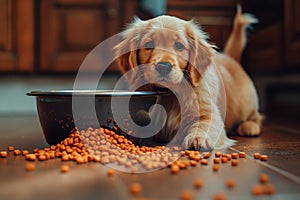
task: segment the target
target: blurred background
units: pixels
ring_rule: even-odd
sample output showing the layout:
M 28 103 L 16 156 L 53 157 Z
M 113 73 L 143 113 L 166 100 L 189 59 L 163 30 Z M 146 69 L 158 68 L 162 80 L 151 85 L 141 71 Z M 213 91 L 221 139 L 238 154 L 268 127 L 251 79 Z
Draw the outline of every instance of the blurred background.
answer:
M 237 3 L 241 3 L 244 11 L 254 14 L 261 21 L 249 31 L 249 42 L 242 60 L 243 65 L 254 81 L 258 89 L 262 111 L 272 118 L 280 123 L 287 123 L 299 127 L 298 122 L 300 107 L 300 1 L 294 0 L 208 0 L 0 0 L 0 116 L 30 116 L 36 114 L 34 98 L 26 96 L 26 92 L 33 90 L 60 89 L 71 89 L 78 69 L 86 56 L 99 43 L 123 30 L 126 24 L 131 22 L 134 16 L 146 19 L 164 14 L 174 15 L 188 20 L 193 18 L 201 24 L 204 30 L 209 33 L 211 42 L 216 44 L 221 52 L 231 30 Z M 100 88 L 111 88 L 120 75 L 114 62 L 105 73 Z

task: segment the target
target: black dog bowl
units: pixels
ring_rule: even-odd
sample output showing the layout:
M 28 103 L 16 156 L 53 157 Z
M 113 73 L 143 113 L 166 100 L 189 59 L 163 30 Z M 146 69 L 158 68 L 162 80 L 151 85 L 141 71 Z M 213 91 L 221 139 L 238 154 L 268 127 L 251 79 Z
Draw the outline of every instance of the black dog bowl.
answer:
M 94 128 L 105 127 L 112 128 L 122 124 L 122 132 L 129 133 L 131 132 L 132 125 L 128 119 L 131 118 L 134 123 L 141 126 L 144 126 L 148 124 L 150 120 L 148 113 L 150 107 L 156 103 L 158 97 L 166 95 L 168 94 L 166 92 L 144 91 L 128 91 L 92 90 L 57 90 L 53 91 L 33 91 L 27 94 L 27 95 L 36 97 L 37 107 L 39 119 L 46 141 L 50 145 L 58 143 L 67 137 L 72 132 L 77 129 L 80 130 L 85 130 L 90 127 Z M 115 102 L 119 107 L 129 103 L 129 111 L 125 112 L 112 112 L 111 101 L 113 97 Z M 85 106 L 92 101 L 93 108 L 87 107 Z M 118 121 L 115 120 L 117 114 Z M 77 114 L 75 115 L 74 110 Z

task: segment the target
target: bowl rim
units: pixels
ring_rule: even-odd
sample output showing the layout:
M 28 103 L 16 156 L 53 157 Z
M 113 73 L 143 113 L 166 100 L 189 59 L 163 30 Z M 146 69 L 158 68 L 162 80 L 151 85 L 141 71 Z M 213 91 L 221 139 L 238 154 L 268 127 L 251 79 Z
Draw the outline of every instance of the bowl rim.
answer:
M 42 90 L 32 91 L 27 93 L 28 96 L 74 96 L 72 95 L 81 96 L 97 96 L 102 97 L 121 96 L 149 96 L 162 95 L 166 95 L 169 93 L 166 91 L 140 91 L 120 90 L 71 90 L 67 89 L 65 90 Z

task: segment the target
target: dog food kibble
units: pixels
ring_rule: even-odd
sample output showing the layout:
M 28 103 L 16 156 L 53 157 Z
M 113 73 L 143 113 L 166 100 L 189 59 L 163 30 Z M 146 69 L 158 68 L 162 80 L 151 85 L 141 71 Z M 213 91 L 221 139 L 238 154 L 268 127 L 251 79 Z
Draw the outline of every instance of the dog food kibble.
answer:
M 171 173 L 176 174 L 179 172 L 180 168 L 178 165 L 172 165 L 171 168 Z
M 214 162 L 215 164 L 219 164 L 220 162 L 220 158 L 216 157 L 218 158 L 214 158 Z
M 203 158 L 208 159 L 206 158 L 210 158 L 210 152 L 204 152 L 203 154 Z
M 83 157 L 80 157 L 76 158 L 76 163 L 79 164 L 83 164 L 84 162 L 84 158 Z
M 203 159 L 199 162 L 201 162 L 201 165 L 208 165 L 208 160 L 207 159 Z
M 7 152 L 5 151 L 1 151 L 0 154 L 1 159 L 2 158 L 6 158 L 7 156 Z
M 193 166 L 197 166 L 198 164 L 199 163 L 195 160 L 190 160 L 190 165 Z
M 29 151 L 27 150 L 22 150 L 22 155 L 25 156 L 29 154 Z
M 222 163 L 227 163 L 228 159 L 227 157 L 222 157 L 221 160 Z
M 228 179 L 226 182 L 226 184 L 227 188 L 231 189 L 231 188 L 235 187 L 236 184 L 234 180 L 232 179 Z
M 26 163 L 25 168 L 26 171 L 31 171 L 35 170 L 35 165 L 32 163 Z
M 8 151 L 14 151 L 15 150 L 14 146 L 8 146 Z
M 221 156 L 221 152 L 215 152 L 215 157 L 220 157 Z
M 267 161 L 268 160 L 268 156 L 266 155 L 261 155 L 260 158 L 261 161 Z
M 19 154 L 20 156 L 21 152 L 19 149 L 15 149 L 17 150 L 14 150 L 14 155 L 18 156 Z
M 115 175 L 115 170 L 111 169 L 108 169 L 107 172 L 107 176 L 111 176 Z
M 44 161 L 48 159 L 47 158 L 46 155 L 42 154 L 38 156 L 38 160 L 40 161 Z
M 259 176 L 259 180 L 261 183 L 265 183 L 269 182 L 269 176 L 266 174 L 260 174 Z
M 230 159 L 231 160 L 232 157 L 231 154 L 226 154 L 226 156 L 229 162 Z
M 213 171 L 217 172 L 219 169 L 219 165 L 218 164 L 214 164 L 213 167 Z
M 189 166 L 190 165 L 188 161 L 184 160 L 180 160 L 180 162 L 178 159 L 178 165 L 180 169 L 187 169 Z
M 222 193 L 217 193 L 219 194 L 215 194 L 213 198 L 213 200 L 226 200 L 227 199 L 226 195 Z
M 263 186 L 258 184 L 256 186 L 255 184 L 252 188 L 252 194 L 256 196 L 262 195 L 264 191 L 263 188 Z
M 131 184 L 129 189 L 131 194 L 135 196 L 141 193 L 142 189 L 142 188 L 141 184 L 137 183 L 133 183 Z
M 62 165 L 61 167 L 61 171 L 62 173 L 66 173 L 70 171 L 70 169 L 69 165 Z
M 180 200 L 192 200 L 193 198 L 193 196 L 192 191 L 188 190 L 183 190 L 182 192 L 181 190 L 180 196 Z
M 254 159 L 260 159 L 260 153 L 254 153 L 253 155 Z
M 273 195 L 275 192 L 275 187 L 271 184 L 269 183 L 265 185 L 264 186 L 263 190 L 264 194 L 269 195 Z
M 203 181 L 200 179 L 195 179 L 193 184 L 196 189 L 200 189 L 203 185 Z
M 36 155 L 34 154 L 27 154 L 25 157 L 26 160 L 31 161 L 35 161 L 36 159 Z
M 237 159 L 239 157 L 238 153 L 232 153 L 231 155 L 232 159 Z
M 63 161 L 68 161 L 69 159 L 69 155 L 67 154 L 63 155 L 61 157 L 62 162 Z
M 238 160 L 235 159 L 231 161 L 231 165 L 234 166 L 238 166 Z
M 239 157 L 242 158 L 246 158 L 246 153 L 244 152 L 239 152 Z
M 202 158 L 200 154 L 198 155 L 189 155 L 189 159 L 192 160 L 197 161 L 197 162 L 201 160 L 201 158 Z

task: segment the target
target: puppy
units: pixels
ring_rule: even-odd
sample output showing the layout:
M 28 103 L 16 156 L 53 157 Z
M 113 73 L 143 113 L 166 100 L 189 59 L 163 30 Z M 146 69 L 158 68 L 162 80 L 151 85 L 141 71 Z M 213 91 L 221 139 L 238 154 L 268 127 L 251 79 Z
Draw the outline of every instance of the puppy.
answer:
M 155 136 L 157 140 L 170 141 L 174 139 L 180 142 L 184 148 L 192 148 L 196 149 L 205 148 L 222 148 L 235 142 L 227 137 L 226 132 L 236 132 L 240 135 L 253 136 L 259 135 L 262 117 L 258 110 L 258 98 L 254 85 L 239 63 L 240 57 L 245 46 L 246 42 L 245 30 L 248 25 L 257 21 L 252 15 L 242 14 L 240 7 L 238 7 L 233 30 L 228 40 L 223 54 L 216 52 L 215 47 L 207 42 L 208 37 L 193 20 L 187 21 L 171 16 L 161 16 L 145 21 L 137 19 L 122 32 L 122 41 L 115 47 L 116 59 L 121 71 L 125 75 L 130 86 L 142 90 L 158 90 L 167 87 L 173 94 L 165 98 L 160 99 L 160 103 L 166 107 L 168 111 L 166 123 L 160 133 Z

